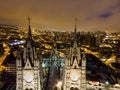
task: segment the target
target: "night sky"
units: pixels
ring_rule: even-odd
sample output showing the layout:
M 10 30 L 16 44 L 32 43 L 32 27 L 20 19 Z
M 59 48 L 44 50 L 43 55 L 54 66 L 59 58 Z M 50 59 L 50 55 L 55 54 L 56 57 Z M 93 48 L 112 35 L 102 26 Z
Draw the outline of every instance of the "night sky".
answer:
M 27 18 L 29 15 L 32 19 L 32 27 L 38 27 L 38 26 L 43 29 L 55 30 L 62 31 L 67 30 L 65 31 L 70 31 L 74 29 L 74 20 L 72 20 L 76 17 L 79 19 L 78 24 L 78 31 L 100 31 L 113 32 L 120 31 L 120 0 L 0 0 L 0 23 L 3 24 L 13 24 L 21 26 L 26 26 L 27 24 Z

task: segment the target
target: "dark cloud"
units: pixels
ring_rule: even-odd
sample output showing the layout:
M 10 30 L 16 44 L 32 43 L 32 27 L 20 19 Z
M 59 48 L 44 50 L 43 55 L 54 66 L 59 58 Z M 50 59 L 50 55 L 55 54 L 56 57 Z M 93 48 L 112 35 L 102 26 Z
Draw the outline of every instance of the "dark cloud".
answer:
M 117 3 L 110 6 L 106 9 L 104 11 L 102 14 L 98 15 L 98 18 L 104 19 L 108 19 L 109 18 L 113 15 L 120 12 L 120 2 Z
M 99 18 L 105 19 L 109 18 L 114 14 L 111 12 L 106 12 L 104 13 L 100 15 L 99 14 Z

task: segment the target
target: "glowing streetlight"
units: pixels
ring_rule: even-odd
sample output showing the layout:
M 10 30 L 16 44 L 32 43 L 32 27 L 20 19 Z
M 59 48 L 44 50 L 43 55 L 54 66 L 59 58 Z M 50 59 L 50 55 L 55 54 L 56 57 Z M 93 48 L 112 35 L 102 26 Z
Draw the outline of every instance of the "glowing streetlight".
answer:
M 107 81 L 104 83 L 107 85 L 109 85 L 109 82 Z

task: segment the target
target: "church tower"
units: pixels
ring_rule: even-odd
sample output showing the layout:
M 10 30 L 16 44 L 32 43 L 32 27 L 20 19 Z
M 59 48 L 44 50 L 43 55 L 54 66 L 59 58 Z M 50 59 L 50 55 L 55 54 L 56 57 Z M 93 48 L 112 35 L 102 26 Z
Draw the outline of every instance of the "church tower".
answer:
M 28 30 L 28 35 L 26 39 L 26 43 L 24 49 L 22 53 L 18 51 L 18 53 L 16 61 L 16 70 L 17 74 L 16 81 L 16 90 L 41 90 L 41 86 L 40 81 L 41 81 L 40 74 L 40 60 L 37 56 L 36 50 L 34 44 L 34 42 L 32 38 L 30 23 L 30 18 L 28 18 L 29 25 Z
M 73 44 L 67 51 L 65 56 L 65 60 L 64 63 L 65 61 L 64 70 L 63 74 L 64 72 L 63 79 L 63 90 L 86 90 L 86 57 L 84 53 L 82 55 L 80 49 L 80 48 L 77 43 L 77 31 L 76 33 L 77 28 L 76 23 L 78 19 L 76 17 L 75 20 L 75 24 L 74 35 L 74 39 Z

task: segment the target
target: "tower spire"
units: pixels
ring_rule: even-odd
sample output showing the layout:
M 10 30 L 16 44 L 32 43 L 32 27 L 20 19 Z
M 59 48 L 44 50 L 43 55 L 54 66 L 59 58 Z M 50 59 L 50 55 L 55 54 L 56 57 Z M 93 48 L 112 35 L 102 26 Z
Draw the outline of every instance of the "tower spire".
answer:
M 30 25 L 30 21 L 31 19 L 28 15 L 28 25 Z
M 57 37 L 56 32 L 54 38 L 53 47 L 54 49 L 57 48 L 56 41 L 57 41 Z
M 77 38 L 77 26 L 78 18 L 76 16 L 74 20 L 75 21 L 75 25 L 74 34 L 74 39 L 76 42 Z
M 30 24 L 31 19 L 32 18 L 28 17 L 28 38 L 31 39 L 32 39 L 31 29 Z

